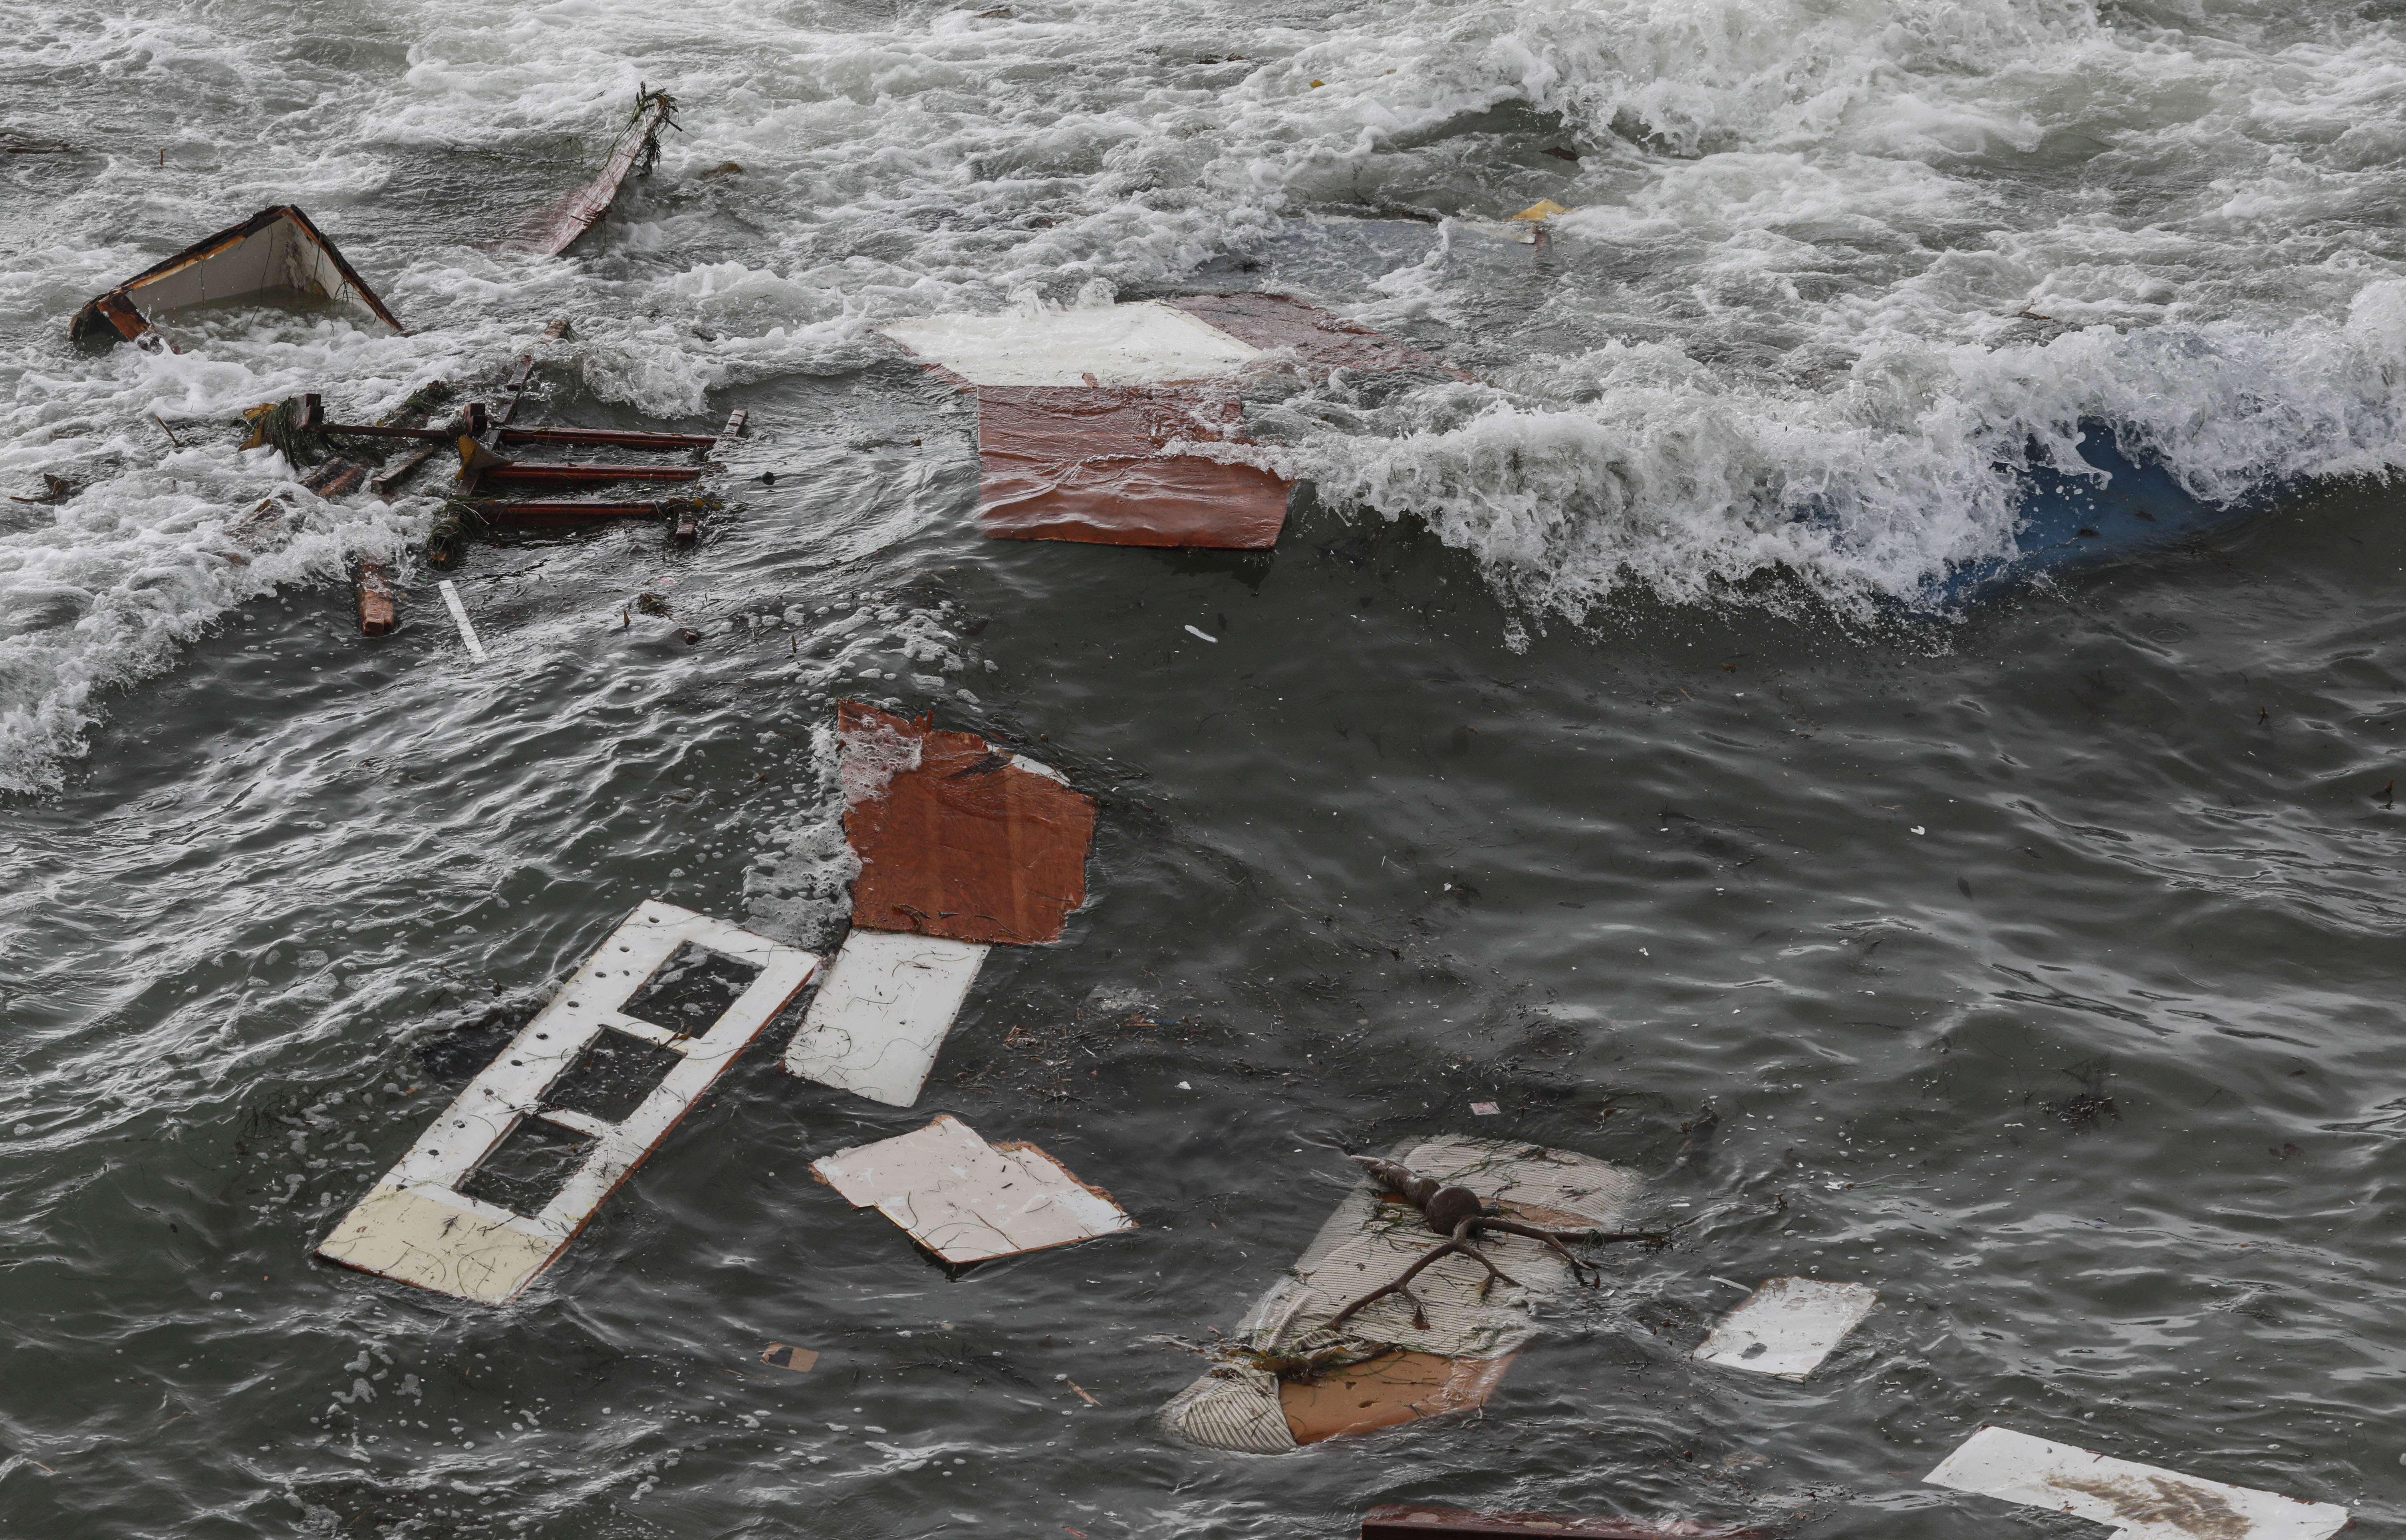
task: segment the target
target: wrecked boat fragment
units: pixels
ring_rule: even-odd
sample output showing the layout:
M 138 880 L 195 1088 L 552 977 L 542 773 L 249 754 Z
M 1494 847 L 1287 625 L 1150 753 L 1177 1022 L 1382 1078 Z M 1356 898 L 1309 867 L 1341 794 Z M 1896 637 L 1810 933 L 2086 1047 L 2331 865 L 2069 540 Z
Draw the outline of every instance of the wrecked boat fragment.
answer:
M 541 256 L 559 255 L 598 224 L 621 194 L 629 178 L 648 175 L 658 160 L 660 134 L 676 125 L 672 118 L 676 104 L 668 93 L 640 86 L 635 107 L 613 143 L 601 173 L 548 211 L 528 242 L 529 248 Z
M 2226 1484 L 2100 1454 L 1992 1425 L 1984 1426 L 1923 1479 L 1926 1483 L 2070 1515 L 2112 1527 L 2116 1540 L 2322 1540 L 2350 1524 L 2351 1515 L 2343 1506 Z
M 1516 1285 L 1491 1284 L 1489 1268 L 1478 1256 L 1457 1251 L 1417 1274 L 1410 1296 L 1392 1294 L 1362 1307 L 1363 1295 L 1397 1280 L 1447 1238 L 1366 1180 L 1345 1198 L 1301 1257 L 1239 1322 L 1213 1368 L 1173 1399 L 1161 1414 L 1170 1432 L 1196 1443 L 1226 1449 L 1266 1453 L 1481 1406 L 1536 1330 L 1529 1307 L 1573 1286 L 1574 1267 L 1536 1237 L 1506 1234 L 1483 1240 L 1482 1247 Z M 1596 1226 L 1616 1231 L 1643 1187 L 1636 1175 L 1587 1155 L 1449 1135 L 1398 1148 L 1393 1159 L 1412 1170 L 1464 1187 L 1510 1218 L 1536 1227 Z
M 278 293 L 335 303 L 398 334 L 405 330 L 378 295 L 298 207 L 277 205 L 198 242 L 84 304 L 71 321 L 71 339 L 106 344 L 144 338 L 154 331 L 154 318 L 165 312 L 205 303 Z
M 316 1250 L 326 1260 L 487 1305 L 507 1302 L 556 1260 L 601 1206 L 811 977 L 818 959 L 719 921 L 657 901 L 645 901 L 603 941 L 549 1003 L 460 1095 L 389 1172 L 349 1211 Z M 715 968 L 749 976 L 742 988 L 701 996 L 702 1006 L 682 1010 L 645 1001 L 647 987 Z M 636 1012 L 639 1008 L 678 1023 L 666 1024 Z M 710 1020 L 692 1018 L 715 1004 Z
M 1043 1151 L 1024 1141 L 992 1145 L 948 1114 L 910 1134 L 841 1151 L 813 1164 L 811 1172 L 857 1208 L 876 1208 L 941 1262 L 957 1265 L 1073 1244 L 1137 1226 L 1107 1193 L 1081 1182 Z
M 783 1062 L 793 1074 L 891 1105 L 912 1106 L 991 945 L 1058 941 L 1069 913 L 1085 902 L 1084 867 L 1093 841 L 1097 806 L 1048 766 L 996 748 L 981 738 L 845 700 L 837 709 L 846 839 L 861 868 L 853 888 L 853 925 Z

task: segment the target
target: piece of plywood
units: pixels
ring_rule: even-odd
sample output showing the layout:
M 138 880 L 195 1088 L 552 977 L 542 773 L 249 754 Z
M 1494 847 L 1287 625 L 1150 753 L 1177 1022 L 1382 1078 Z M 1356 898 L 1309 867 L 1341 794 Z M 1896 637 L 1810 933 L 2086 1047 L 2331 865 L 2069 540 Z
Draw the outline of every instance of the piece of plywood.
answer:
M 1030 387 L 1128 386 L 1228 377 L 1257 357 L 1260 350 L 1170 304 L 1144 303 L 998 316 L 946 315 L 896 322 L 882 329 L 884 335 L 971 385 L 981 387 Z
M 2307 1502 L 2259 1490 L 2239 1487 L 2121 1460 L 1992 1425 L 1984 1426 L 1923 1479 L 1928 1483 L 2072 1515 L 2113 1527 L 2119 1540 L 2323 1540 L 2349 1524 L 2350 1512 L 2338 1505 Z
M 920 934 L 978 943 L 1034 944 L 1059 940 L 1067 915 L 1085 902 L 1084 867 L 1095 829 L 1095 801 L 1067 786 L 1055 771 L 998 750 L 974 734 L 934 729 L 931 719 L 910 720 L 856 701 L 842 701 L 837 714 L 846 796 L 845 834 L 862 868 L 853 888 L 853 924 L 859 927 Z
M 151 329 L 151 318 L 174 308 L 280 291 L 341 304 L 398 333 L 404 330 L 384 303 L 298 207 L 276 205 L 186 248 L 82 306 L 70 323 L 72 339 L 137 339 Z
M 1519 1286 L 1480 1289 L 1488 1275 L 1476 1259 L 1456 1254 L 1431 1264 L 1412 1284 L 1426 1312 L 1422 1324 L 1408 1303 L 1393 1295 L 1361 1309 L 1335 1333 L 1326 1326 L 1352 1301 L 1395 1278 L 1442 1240 L 1411 1208 L 1384 1199 L 1365 1180 L 1351 1192 L 1297 1262 L 1255 1305 L 1228 1338 L 1224 1362 L 1176 1396 L 1162 1414 L 1169 1430 L 1194 1442 L 1236 1450 L 1277 1453 L 1311 1441 L 1474 1406 L 1488 1397 L 1536 1329 L 1532 1307 L 1573 1286 L 1569 1265 L 1537 1239 L 1493 1233 L 1480 1246 Z M 1527 1222 L 1620 1229 L 1643 1185 L 1635 1175 L 1592 1157 L 1511 1142 L 1451 1136 L 1406 1144 L 1392 1156 L 1418 1173 L 1465 1186 Z M 1321 1373 L 1298 1372 L 1295 1365 L 1332 1353 Z
M 817 958 L 714 919 L 656 901 L 645 901 L 610 935 L 493 1062 L 474 1078 L 375 1187 L 334 1228 L 317 1253 L 336 1263 L 482 1303 L 506 1303 L 561 1253 L 590 1217 L 811 977 Z M 518 1213 L 460 1191 L 482 1164 L 530 1117 L 587 1139 L 588 1147 L 550 1200 L 535 1213 Z M 545 1105 L 547 1092 L 606 1034 L 616 1033 L 672 1053 L 676 1062 L 630 1112 L 616 1123 Z M 683 1033 L 625 1013 L 624 1007 L 686 942 L 757 970 L 750 982 L 715 1021 L 700 1032 Z
M 844 1150 L 814 1163 L 812 1172 L 856 1207 L 875 1207 L 941 1261 L 962 1264 L 1081 1242 L 1136 1225 L 1103 1191 L 1081 1183 L 1054 1159 L 1031 1144 L 991 1145 L 949 1114 L 906 1135 Z
M 989 950 L 985 944 L 913 934 L 855 929 L 846 937 L 821 982 L 783 1062 L 790 1073 L 888 1105 L 913 1106 Z
M 1877 1293 L 1867 1286 L 1789 1277 L 1766 1281 L 1720 1322 L 1691 1356 L 1697 1360 L 1768 1375 L 1801 1378 L 1810 1374 L 1876 1304 Z
M 1181 548 L 1266 549 L 1275 546 L 1286 516 L 1291 485 L 1263 468 L 1168 450 L 1173 442 L 1246 444 L 1239 430 L 1241 404 L 1232 393 L 1205 388 L 1011 388 L 979 389 L 980 525 L 987 537 Z

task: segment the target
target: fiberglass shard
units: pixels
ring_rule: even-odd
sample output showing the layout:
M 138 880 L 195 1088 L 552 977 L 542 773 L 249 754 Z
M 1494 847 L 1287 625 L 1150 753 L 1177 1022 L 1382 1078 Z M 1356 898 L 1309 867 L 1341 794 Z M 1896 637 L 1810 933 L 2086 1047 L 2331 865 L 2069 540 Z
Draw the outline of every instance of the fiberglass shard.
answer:
M 722 922 L 656 901 L 646 901 L 615 930 L 489 1066 L 478 1074 L 383 1180 L 335 1227 L 317 1254 L 346 1265 L 481 1303 L 506 1303 L 558 1257 L 602 1203 L 812 976 L 818 959 Z M 486 1180 L 511 1180 L 521 1168 L 539 1191 L 505 1203 L 462 1190 Z M 672 1019 L 670 1025 L 629 1012 L 630 1005 Z M 739 989 L 729 975 L 748 974 Z
M 2118 1540 L 2323 1540 L 2350 1523 L 2349 1510 L 2332 1504 L 2310 1503 L 2258 1490 L 2237 1487 L 2117 1459 L 1991 1425 L 1984 1426 L 1923 1479 L 1928 1483 L 2072 1515 L 2112 1527 Z
M 1480 1290 L 1489 1275 L 1475 1257 L 1455 1253 L 1429 1266 L 1412 1284 L 1425 1308 L 1425 1325 L 1417 1324 L 1409 1303 L 1393 1295 L 1363 1308 L 1335 1333 L 1326 1326 L 1352 1300 L 1396 1278 L 1442 1239 L 1407 1205 L 1384 1199 L 1365 1180 L 1349 1194 L 1294 1267 L 1261 1298 L 1231 1335 L 1221 1363 L 1175 1397 L 1162 1412 L 1168 1430 L 1193 1442 L 1232 1450 L 1276 1453 L 1318 1441 L 1478 1406 L 1487 1400 L 1535 1330 L 1532 1307 L 1574 1286 L 1571 1267 L 1536 1238 L 1498 1234 L 1481 1236 L 1480 1244 L 1520 1286 Z M 1392 1157 L 1416 1172 L 1466 1187 L 1512 1216 L 1537 1224 L 1621 1228 L 1644 1184 L 1636 1175 L 1592 1157 L 1521 1144 L 1450 1136 L 1401 1147 Z
M 853 700 L 838 705 L 845 835 L 861 869 L 853 885 L 853 926 L 783 1061 L 794 1074 L 897 1107 L 913 1104 L 991 944 L 1047 944 L 1060 940 L 1068 914 L 1085 901 L 1084 869 L 1095 830 L 1096 804 L 1048 766 L 998 749 L 973 734 L 941 730 Z
M 1032 1143 L 990 1144 L 949 1114 L 906 1135 L 838 1151 L 813 1164 L 812 1172 L 857 1208 L 874 1207 L 941 1261 L 957 1265 L 1072 1244 L 1136 1226 L 1106 1192 L 1083 1183 Z
M 384 303 L 299 207 L 278 205 L 198 242 L 84 304 L 71 322 L 72 340 L 139 340 L 153 331 L 154 318 L 164 312 L 205 303 L 286 291 L 302 298 L 337 303 L 398 334 L 404 330 Z
M 1861 1284 L 1835 1283 L 1793 1277 L 1767 1280 L 1716 1327 L 1706 1340 L 1691 1354 L 1696 1360 L 1774 1376 L 1799 1378 L 1806 1378 L 1876 1305 L 1877 1292 Z

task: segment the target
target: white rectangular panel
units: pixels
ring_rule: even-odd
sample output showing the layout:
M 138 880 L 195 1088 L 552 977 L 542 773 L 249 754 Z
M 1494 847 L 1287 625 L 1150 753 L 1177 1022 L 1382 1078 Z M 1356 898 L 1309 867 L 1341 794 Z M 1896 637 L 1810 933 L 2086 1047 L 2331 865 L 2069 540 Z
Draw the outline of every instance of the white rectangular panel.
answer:
M 1032 316 L 940 316 L 896 322 L 881 332 L 928 362 L 939 364 L 974 386 L 1009 387 L 1126 386 L 1221 377 L 1234 374 L 1262 351 L 1169 304 L 1143 302 L 1102 307 L 1051 311 Z
M 790 1073 L 888 1105 L 907 1108 L 914 1103 L 988 951 L 986 944 L 908 934 L 854 929 L 840 947 L 784 1059 Z
M 1692 1355 L 1693 1359 L 1763 1374 L 1802 1378 L 1810 1374 L 1876 1304 L 1877 1293 L 1863 1284 L 1828 1282 L 1793 1277 L 1768 1280 L 1720 1323 Z
M 839 1151 L 814 1164 L 811 1170 L 856 1207 L 874 1207 L 941 1259 L 955 1265 L 1069 1244 L 1134 1227 L 1135 1222 L 1107 1195 L 1080 1182 L 1048 1154 L 1029 1144 L 991 1145 L 949 1114 L 906 1135 Z
M 2225 1484 L 2106 1456 L 1995 1426 L 1984 1426 L 1923 1480 L 1929 1483 L 2067 1514 L 2114 1527 L 2120 1540 L 2323 1540 L 2349 1523 L 2349 1510 L 2335 1505 L 2305 1502 L 2268 1491 Z
M 657 901 L 645 901 L 589 956 L 550 1002 L 459 1095 L 411 1149 L 318 1248 L 318 1256 L 409 1283 L 488 1304 L 510 1300 L 559 1254 L 599 1207 L 811 977 L 818 959 L 724 923 Z M 583 1161 L 541 1211 L 522 1215 L 464 1194 L 458 1187 L 530 1116 L 592 1139 Z M 658 1083 L 620 1123 L 542 1107 L 549 1089 L 605 1031 L 616 1031 L 682 1055 Z M 759 969 L 750 984 L 707 1029 L 687 1035 L 624 1013 L 625 1003 L 686 942 Z

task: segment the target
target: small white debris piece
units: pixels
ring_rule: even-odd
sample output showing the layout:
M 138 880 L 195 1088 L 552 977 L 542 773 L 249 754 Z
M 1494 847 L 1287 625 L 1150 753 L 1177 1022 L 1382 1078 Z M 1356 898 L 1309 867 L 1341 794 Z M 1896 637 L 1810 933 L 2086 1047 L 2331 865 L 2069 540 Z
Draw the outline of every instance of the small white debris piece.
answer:
M 875 1207 L 945 1263 L 959 1264 L 1070 1244 L 1136 1226 L 1108 1194 L 1081 1183 L 1051 1157 L 1029 1143 L 993 1146 L 948 1114 L 912 1133 L 840 1151 L 814 1163 L 812 1171 L 856 1207 Z
M 844 939 L 784 1059 L 790 1073 L 888 1105 L 913 1106 L 989 950 L 988 945 L 935 937 L 856 929 Z
M 483 662 L 486 655 L 456 587 L 449 579 L 438 582 L 438 587 L 460 632 L 467 651 L 474 661 Z
M 1500 1114 L 1500 1105 L 1493 1102 L 1472 1102 L 1469 1108 L 1475 1116 L 1495 1116 Z
M 1190 624 L 1182 627 L 1186 632 L 1207 643 L 1216 643 L 1217 638 Z
M 1164 383 L 1232 375 L 1263 352 L 1177 307 L 1155 301 L 1026 315 L 982 316 L 948 315 L 901 321 L 882 329 L 882 333 L 924 359 L 979 387 L 1104 387 Z
M 1791 1277 L 1767 1280 L 1717 1326 L 1691 1358 L 1754 1372 L 1798 1378 L 1807 1377 L 1876 1305 L 1877 1293 L 1866 1285 L 1831 1282 Z
M 1928 1483 L 2072 1515 L 2114 1527 L 2117 1540 L 2323 1540 L 2350 1523 L 2349 1510 L 2333 1504 L 2310 1503 L 2258 1490 L 2233 1486 L 2117 1459 L 1992 1425 L 1982 1427 L 1923 1480 Z
M 818 959 L 719 921 L 647 899 L 588 957 L 553 999 L 460 1094 L 403 1158 L 337 1225 L 317 1252 L 332 1261 L 482 1304 L 512 1299 L 560 1253 L 600 1206 L 812 976 Z M 531 1116 L 589 1139 L 584 1157 L 541 1211 L 523 1215 L 460 1193 L 460 1187 Z M 623 1006 L 687 942 L 758 969 L 748 987 L 704 1030 L 687 1036 L 625 1013 Z M 615 1032 L 669 1051 L 681 1058 L 623 1121 L 613 1123 L 579 1111 L 545 1107 L 548 1093 L 605 1034 Z

